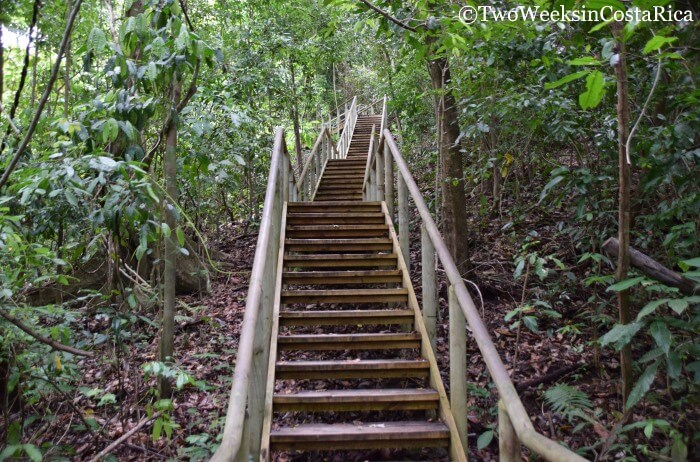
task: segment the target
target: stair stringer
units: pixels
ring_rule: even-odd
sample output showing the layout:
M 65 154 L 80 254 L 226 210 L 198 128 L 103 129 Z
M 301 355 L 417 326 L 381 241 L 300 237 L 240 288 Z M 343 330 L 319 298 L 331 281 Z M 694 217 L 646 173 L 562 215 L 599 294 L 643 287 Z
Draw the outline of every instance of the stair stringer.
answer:
M 382 200 L 382 209 L 385 216 L 385 222 L 389 227 L 389 233 L 393 243 L 393 251 L 398 257 L 398 268 L 402 270 L 403 280 L 402 284 L 408 291 L 408 308 L 414 311 L 414 328 L 421 334 L 421 356 L 429 362 L 429 377 L 430 385 L 438 392 L 439 400 L 438 410 L 440 418 L 450 431 L 450 457 L 453 462 L 467 462 L 467 455 L 461 441 L 442 380 L 436 358 L 431 346 L 430 341 L 423 318 L 403 255 L 386 202 Z

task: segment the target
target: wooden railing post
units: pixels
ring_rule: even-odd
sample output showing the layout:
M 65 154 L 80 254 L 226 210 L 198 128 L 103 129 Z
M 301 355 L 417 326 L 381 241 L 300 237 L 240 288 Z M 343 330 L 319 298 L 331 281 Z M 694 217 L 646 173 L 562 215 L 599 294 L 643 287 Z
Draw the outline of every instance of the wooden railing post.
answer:
M 499 400 L 498 405 L 498 421 L 499 453 L 500 462 L 517 462 L 521 461 L 521 445 L 514 428 L 502 401 Z
M 385 142 L 383 148 L 385 165 L 384 168 L 385 178 L 384 185 L 385 189 L 384 194 L 384 199 L 386 203 L 389 215 L 393 222 L 394 218 L 394 181 L 393 158 Z
M 467 408 L 466 365 L 466 321 L 456 296 L 454 285 L 450 285 L 448 294 L 449 314 L 449 343 L 450 365 L 450 404 L 461 443 L 466 453 L 468 444 L 467 435 Z
M 422 273 L 422 292 L 423 316 L 432 349 L 436 352 L 436 331 L 437 309 L 437 294 L 435 264 L 435 249 L 427 232 L 425 225 L 421 223 L 421 251 L 422 257 L 421 261 Z
M 399 234 L 399 244 L 408 270 L 410 266 L 409 243 L 409 230 L 408 207 L 408 191 L 406 183 L 402 175 L 398 175 L 398 187 L 399 191 L 398 196 Z

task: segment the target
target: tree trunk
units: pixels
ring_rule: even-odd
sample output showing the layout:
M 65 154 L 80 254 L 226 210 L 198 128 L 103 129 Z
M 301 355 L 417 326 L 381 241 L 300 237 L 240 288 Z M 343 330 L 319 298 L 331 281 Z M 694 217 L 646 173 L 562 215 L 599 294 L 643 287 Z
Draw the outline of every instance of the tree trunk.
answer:
M 443 178 L 442 185 L 442 210 L 443 230 L 446 243 L 461 273 L 465 274 L 470 265 L 469 256 L 465 187 L 463 173 L 463 160 L 458 143 L 459 133 L 458 116 L 454 96 L 450 88 L 450 77 L 449 64 L 446 58 L 440 58 L 429 61 L 429 69 L 435 94 L 438 118 L 438 143 L 441 169 Z
M 303 166 L 303 156 L 300 135 L 300 126 L 297 102 L 295 77 L 294 64 L 291 58 L 289 64 L 290 69 L 292 92 L 292 110 L 293 128 L 298 169 L 300 173 Z
M 160 362 L 171 362 L 173 358 L 174 328 L 176 284 L 176 258 L 179 251 L 176 236 L 177 224 L 175 214 L 178 193 L 177 184 L 177 114 L 173 114 L 172 119 L 168 127 L 164 163 L 165 188 L 168 195 L 165 202 L 165 214 L 166 222 L 170 229 L 170 235 L 164 237 L 164 253 L 165 259 L 163 281 L 163 312 L 160 345 Z M 176 74 L 173 74 L 171 101 L 172 106 L 171 111 L 175 111 L 177 105 L 180 100 L 181 84 Z M 160 398 L 170 397 L 171 393 L 171 385 L 166 378 L 161 377 L 159 381 Z
M 616 281 L 627 280 L 630 261 L 630 187 L 631 168 L 627 160 L 626 142 L 629 135 L 629 123 L 630 113 L 628 93 L 628 82 L 625 44 L 621 37 L 622 24 L 615 22 L 612 27 L 619 47 L 619 60 L 615 68 L 617 80 L 617 105 L 618 137 L 619 196 L 618 217 L 618 233 L 619 249 L 617 261 Z M 621 381 L 623 404 L 625 404 L 632 387 L 632 368 L 631 345 L 627 344 L 621 351 Z M 617 292 L 617 296 L 620 324 L 626 324 L 632 321 L 629 306 L 629 289 Z
M 70 78 L 71 58 L 71 41 L 69 37 L 67 44 L 65 55 L 65 65 L 64 88 L 64 116 L 67 117 L 68 115 L 70 104 L 69 105 L 71 86 Z M 70 14 L 72 9 L 72 0 L 66 0 L 66 7 L 67 8 L 66 15 L 66 19 L 70 18 Z

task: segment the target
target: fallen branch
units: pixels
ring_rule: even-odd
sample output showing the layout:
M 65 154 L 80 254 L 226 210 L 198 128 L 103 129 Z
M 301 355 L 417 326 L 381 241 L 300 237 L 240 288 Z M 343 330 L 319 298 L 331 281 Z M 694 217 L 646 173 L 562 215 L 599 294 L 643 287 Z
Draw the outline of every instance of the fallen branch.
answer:
M 157 411 L 153 416 L 144 418 L 131 429 L 126 433 L 116 440 L 110 444 L 93 458 L 92 458 L 90 462 L 97 462 L 110 453 L 134 434 L 147 424 L 153 420 L 159 417 L 161 413 Z
M 630 247 L 629 251 L 630 255 L 630 263 L 648 277 L 655 279 L 667 285 L 678 288 L 684 295 L 691 295 L 700 293 L 700 285 L 678 273 L 667 268 L 645 254 L 637 250 Z M 619 241 L 615 238 L 610 238 L 603 244 L 602 249 L 607 253 L 613 256 L 617 256 L 619 252 Z
M 546 374 L 543 376 L 521 382 L 515 384 L 515 388 L 519 391 L 545 383 L 548 383 L 557 380 L 562 377 L 584 366 L 584 363 L 574 363 Z
M 11 315 L 4 310 L 0 309 L 0 316 L 16 326 L 20 329 L 40 342 L 51 346 L 53 349 L 63 351 L 80 356 L 92 357 L 93 353 L 65 345 L 43 336 L 33 331 L 32 329 L 15 317 Z

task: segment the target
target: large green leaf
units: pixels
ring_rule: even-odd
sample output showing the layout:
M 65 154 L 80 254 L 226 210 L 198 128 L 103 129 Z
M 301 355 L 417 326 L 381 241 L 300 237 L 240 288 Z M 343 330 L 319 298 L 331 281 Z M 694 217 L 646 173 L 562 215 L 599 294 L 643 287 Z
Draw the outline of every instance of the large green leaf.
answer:
M 658 346 L 662 349 L 664 353 L 668 355 L 670 349 L 671 343 L 671 334 L 666 324 L 662 321 L 654 321 L 650 326 L 650 332 Z
M 660 35 L 656 35 L 649 40 L 645 45 L 643 52 L 644 54 L 648 54 L 659 49 L 666 44 L 672 43 L 677 40 L 677 37 L 667 37 Z
M 545 83 L 544 89 L 551 89 L 556 88 L 583 77 L 589 74 L 591 71 L 579 71 L 568 75 L 554 82 Z
M 647 367 L 631 391 L 626 403 L 626 408 L 629 409 L 638 403 L 649 390 L 654 380 L 660 361 L 657 361 Z
M 637 322 L 626 324 L 617 324 L 599 340 L 600 344 L 604 346 L 615 342 L 616 349 L 620 349 L 629 342 L 634 335 L 640 330 L 643 325 L 644 324 Z
M 627 279 L 614 284 L 607 288 L 606 291 L 610 292 L 611 291 L 619 292 L 630 288 L 633 286 L 638 284 L 646 278 L 642 277 L 634 277 L 636 278 Z
M 589 74 L 586 80 L 586 91 L 579 96 L 579 103 L 582 109 L 590 109 L 596 107 L 601 102 L 604 95 L 604 76 L 602 72 L 598 71 L 594 71 Z

